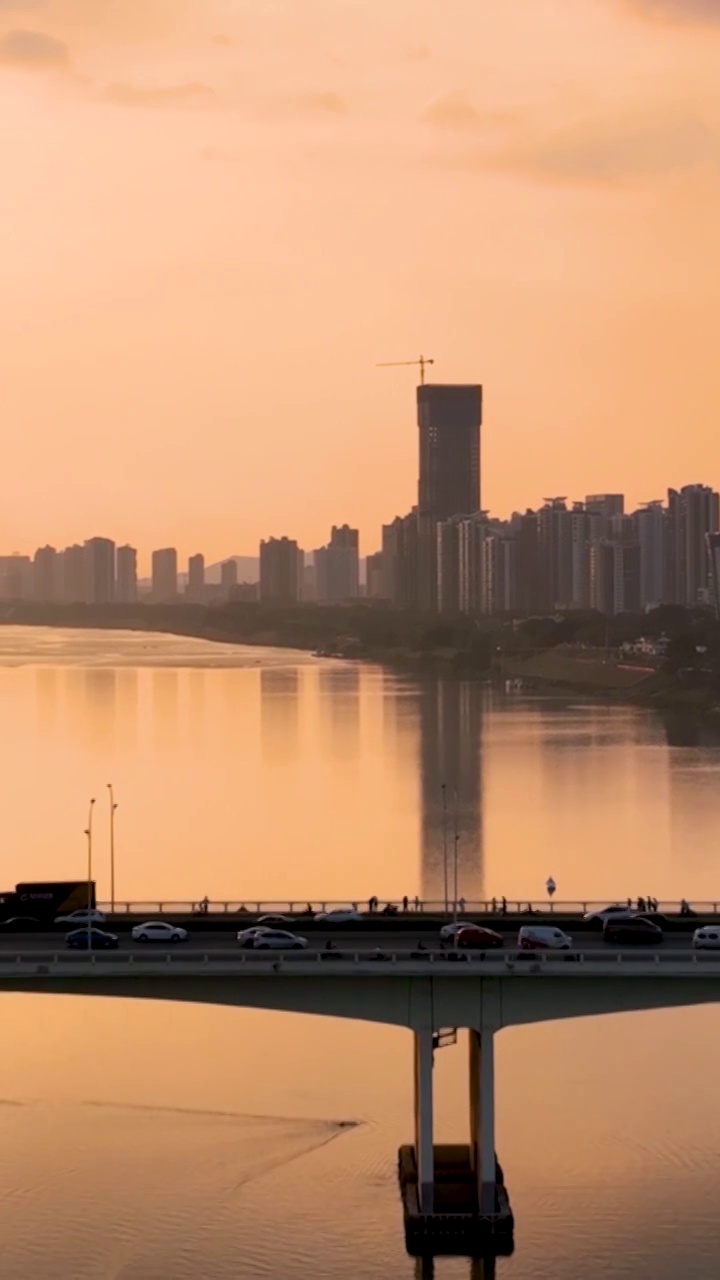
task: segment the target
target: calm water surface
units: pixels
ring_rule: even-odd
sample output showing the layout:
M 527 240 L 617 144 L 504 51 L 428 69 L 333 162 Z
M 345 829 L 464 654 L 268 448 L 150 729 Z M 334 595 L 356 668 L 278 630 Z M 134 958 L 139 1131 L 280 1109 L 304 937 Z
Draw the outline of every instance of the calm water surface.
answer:
M 440 782 L 458 787 L 461 891 L 466 897 L 539 897 L 550 873 L 562 898 L 636 896 L 720 898 L 720 750 L 639 711 L 497 696 L 463 681 L 435 680 L 420 683 L 375 669 L 274 651 L 215 647 L 195 641 L 125 634 L 2 629 L 0 633 L 0 710 L 3 718 L 1 887 L 22 879 L 84 874 L 86 800 L 97 795 L 96 857 L 100 896 L 107 895 L 106 782 L 113 781 L 117 800 L 118 897 L 341 898 L 442 895 Z M 407 1031 L 276 1013 L 59 997 L 5 995 L 0 1080 L 0 1238 L 6 1280 L 248 1280 L 252 1277 L 375 1280 L 420 1275 L 405 1254 L 395 1176 L 395 1148 L 411 1136 L 411 1045 Z M 720 1243 L 715 1199 L 720 1172 L 720 1110 L 714 1064 L 720 1057 L 720 1014 L 710 1008 L 577 1020 L 502 1031 L 497 1046 L 498 1144 L 518 1221 L 515 1257 L 496 1266 L 501 1280 L 715 1276 Z M 466 1137 L 464 1044 L 437 1054 L 437 1139 Z M 438 1261 L 438 1280 L 489 1274 L 462 1260 Z

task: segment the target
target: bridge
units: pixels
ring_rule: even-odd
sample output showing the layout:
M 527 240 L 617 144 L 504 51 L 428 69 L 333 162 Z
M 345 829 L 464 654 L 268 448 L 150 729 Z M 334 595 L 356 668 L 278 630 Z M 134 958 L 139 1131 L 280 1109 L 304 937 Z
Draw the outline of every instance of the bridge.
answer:
M 503 950 L 469 953 L 439 947 L 436 924 L 427 923 L 424 948 L 388 918 L 383 931 L 367 932 L 361 924 L 329 929 L 317 921 L 306 951 L 267 953 L 241 950 L 233 938 L 198 921 L 187 943 L 172 947 L 135 943 L 126 933 L 117 951 L 86 953 L 67 952 L 57 932 L 5 937 L 0 944 L 0 990 L 188 1001 L 343 1017 L 407 1027 L 413 1034 L 415 1144 L 400 1150 L 400 1175 L 408 1246 L 412 1252 L 504 1252 L 512 1238 L 513 1220 L 495 1148 L 494 1045 L 502 1028 L 545 1020 L 714 1002 L 720 999 L 720 951 L 695 951 L 690 946 L 694 918 L 656 948 L 615 949 L 596 933 L 582 933 L 572 951 L 519 952 L 508 930 Z M 460 1028 L 468 1031 L 469 1142 L 463 1150 L 438 1147 L 434 1141 L 433 1067 L 435 1054 Z

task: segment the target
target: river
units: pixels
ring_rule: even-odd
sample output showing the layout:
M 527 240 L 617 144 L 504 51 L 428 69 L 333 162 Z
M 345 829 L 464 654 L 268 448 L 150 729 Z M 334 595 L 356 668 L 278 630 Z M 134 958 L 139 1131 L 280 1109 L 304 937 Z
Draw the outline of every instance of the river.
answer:
M 539 898 L 551 873 L 561 899 L 637 896 L 719 898 L 720 750 L 644 711 L 495 693 L 466 681 L 423 679 L 303 655 L 136 634 L 1 629 L 0 702 L 3 726 L 1 887 L 22 879 L 83 876 L 87 801 L 95 795 L 95 863 L 100 897 L 108 896 L 107 782 L 114 784 L 117 809 L 117 897 L 130 899 L 442 897 L 442 782 L 456 790 L 460 889 L 465 897 Z M 5 1280 L 301 1280 L 386 1280 L 417 1275 L 404 1247 L 395 1169 L 397 1146 L 411 1137 L 411 1047 L 409 1033 L 388 1027 L 265 1012 L 58 997 L 6 995 L 0 1061 L 0 1242 Z M 716 1271 L 720 1122 L 715 1067 L 720 1051 L 720 1010 L 711 1007 L 577 1020 L 502 1031 L 497 1042 L 497 1139 L 517 1221 L 515 1255 L 496 1266 L 500 1280 L 572 1280 L 589 1277 L 703 1280 Z M 464 1044 L 436 1055 L 437 1139 L 466 1138 Z M 437 1280 L 478 1275 L 466 1260 L 439 1260 Z

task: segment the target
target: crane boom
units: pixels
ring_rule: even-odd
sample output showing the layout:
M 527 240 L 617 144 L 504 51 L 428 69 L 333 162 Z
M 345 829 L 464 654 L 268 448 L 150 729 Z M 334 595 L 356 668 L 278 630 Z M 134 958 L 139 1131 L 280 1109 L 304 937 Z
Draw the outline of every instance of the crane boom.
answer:
M 434 358 L 425 358 L 422 354 L 418 359 L 414 360 L 395 362 L 381 362 L 375 367 L 396 367 L 419 366 L 420 370 L 420 382 L 422 386 L 425 381 L 425 366 L 434 364 Z

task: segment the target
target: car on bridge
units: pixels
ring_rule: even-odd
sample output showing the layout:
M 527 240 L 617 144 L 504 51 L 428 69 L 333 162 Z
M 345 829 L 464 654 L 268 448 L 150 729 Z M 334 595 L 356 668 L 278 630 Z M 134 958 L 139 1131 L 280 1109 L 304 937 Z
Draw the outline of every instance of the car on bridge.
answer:
M 277 926 L 294 923 L 293 917 L 281 914 L 269 914 L 258 917 L 258 925 L 273 926 Z
M 274 932 L 269 926 L 253 926 L 243 930 L 239 931 L 236 936 L 237 941 L 241 947 L 251 947 L 254 941 L 255 937 L 267 932 Z
M 459 948 L 483 950 L 498 949 L 504 947 L 504 940 L 501 934 L 489 928 L 472 925 L 467 925 L 457 932 L 454 939 L 454 945 Z
M 439 936 L 442 941 L 453 941 L 460 930 L 471 927 L 476 928 L 484 927 L 467 920 L 454 920 L 440 927 Z
M 65 940 L 67 948 L 85 950 L 94 950 L 117 949 L 119 945 L 119 939 L 116 935 L 94 927 L 77 929 L 68 933 Z
M 561 929 L 549 926 L 533 926 L 523 926 L 519 929 L 517 943 L 520 950 L 530 950 L 553 949 L 569 950 L 573 944 L 573 939 Z
M 663 933 L 661 928 L 649 920 L 637 916 L 626 919 L 608 919 L 605 923 L 603 930 L 603 940 L 608 943 L 648 946 L 657 945 L 663 941 Z
M 601 909 L 588 912 L 583 916 L 583 920 L 590 923 L 605 924 L 606 920 L 623 920 L 632 918 L 637 914 L 634 910 L 626 905 L 613 904 Z
M 144 943 L 158 942 L 176 944 L 187 940 L 188 934 L 187 929 L 162 921 L 150 921 L 134 927 L 131 932 L 132 940 Z
M 89 909 L 85 908 L 78 909 L 66 915 L 62 915 L 55 918 L 54 923 L 57 925 L 79 925 L 91 923 L 96 924 L 101 924 L 105 922 L 105 916 L 103 912 L 94 907 Z
M 720 948 L 720 927 L 714 926 L 705 926 L 694 931 L 692 943 L 694 949 L 716 949 Z
M 362 922 L 363 918 L 360 912 L 355 909 L 346 909 L 333 909 L 328 911 L 316 913 L 314 919 L 330 925 Z
M 305 937 L 286 931 L 268 929 L 255 935 L 250 941 L 249 948 L 253 950 L 299 950 L 307 948 L 309 942 Z

